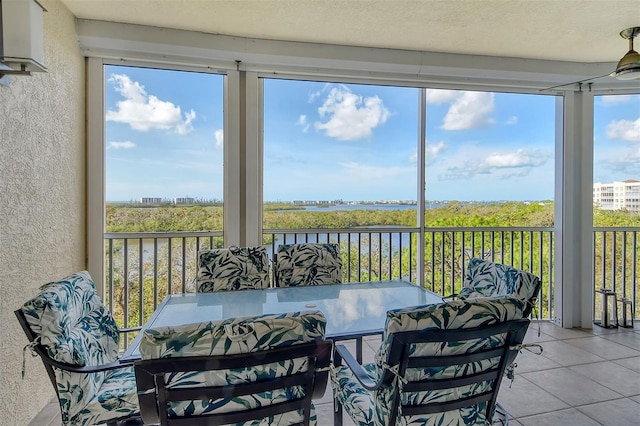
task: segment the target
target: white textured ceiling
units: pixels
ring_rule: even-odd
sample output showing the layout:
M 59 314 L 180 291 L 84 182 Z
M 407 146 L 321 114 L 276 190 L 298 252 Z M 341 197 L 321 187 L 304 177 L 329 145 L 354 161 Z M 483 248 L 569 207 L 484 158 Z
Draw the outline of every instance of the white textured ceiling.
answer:
M 439 52 L 583 62 L 616 62 L 626 53 L 629 43 L 618 35 L 623 29 L 640 25 L 640 0 L 62 0 L 78 18 L 129 23 L 254 38 Z M 635 50 L 640 48 L 639 39 Z

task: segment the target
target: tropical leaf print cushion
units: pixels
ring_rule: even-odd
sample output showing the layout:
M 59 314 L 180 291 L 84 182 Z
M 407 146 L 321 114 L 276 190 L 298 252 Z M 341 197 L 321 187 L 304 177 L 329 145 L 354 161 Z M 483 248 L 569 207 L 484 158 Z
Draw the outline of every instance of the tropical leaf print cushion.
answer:
M 514 298 L 498 298 L 479 298 L 468 301 L 460 300 L 437 304 L 392 310 L 387 313 L 386 323 L 381 345 L 376 355 L 375 362 L 364 366 L 370 377 L 375 380 L 381 375 L 385 367 L 391 340 L 394 333 L 432 328 L 445 329 L 471 328 L 520 318 L 525 304 Z M 385 426 L 390 424 L 390 408 L 398 390 L 397 386 L 383 387 L 374 392 L 364 389 L 346 366 L 341 366 L 332 371 L 335 395 L 343 404 L 345 410 L 360 425 L 370 425 Z M 485 402 L 468 409 L 435 414 L 431 416 L 402 417 L 397 418 L 397 425 L 463 425 L 484 424 L 484 416 Z M 494 347 L 501 344 L 505 339 L 501 337 L 446 344 L 436 343 L 415 344 L 411 349 L 411 355 L 441 355 L 466 353 L 472 349 Z M 451 368 L 408 368 L 404 378 L 411 381 L 439 378 L 456 377 L 459 373 Z M 425 400 L 434 401 L 448 401 L 450 389 L 440 391 L 402 393 L 403 403 L 417 403 Z M 482 385 L 458 388 L 452 392 L 472 395 L 483 392 L 488 386 Z M 466 366 L 477 371 L 482 371 L 494 365 L 498 359 Z
M 41 293 L 23 305 L 22 310 L 29 326 L 46 350 L 50 357 L 58 361 L 79 366 L 96 366 L 117 361 L 119 348 L 119 331 L 116 323 L 96 291 L 94 283 L 87 271 L 81 271 L 56 282 L 48 283 L 41 287 Z M 93 424 L 102 420 L 122 417 L 138 411 L 137 395 L 135 389 L 135 380 L 132 368 L 126 366 L 121 370 L 83 374 L 54 369 L 56 378 L 63 423 L 73 425 Z
M 317 310 L 291 313 L 262 315 L 255 317 L 234 318 L 218 321 L 198 323 L 174 327 L 163 327 L 145 330 L 140 346 L 140 352 L 143 359 L 167 358 L 187 356 L 209 356 L 256 352 L 278 347 L 298 344 L 324 338 L 326 323 L 324 315 Z M 290 360 L 282 363 L 267 364 L 249 368 L 228 370 L 184 372 L 166 377 L 168 388 L 190 387 L 231 384 L 277 377 L 297 371 L 307 371 L 307 358 Z M 304 391 L 299 385 L 287 389 L 266 393 L 228 398 L 216 401 L 209 400 L 174 403 L 169 408 L 169 416 L 183 416 L 187 414 L 198 414 L 210 412 L 224 412 L 240 409 L 244 410 L 285 401 L 293 396 L 298 397 L 303 395 Z M 290 424 L 301 421 L 303 413 L 294 411 L 268 420 L 267 424 Z
M 308 243 L 304 244 L 286 244 L 279 246 L 275 271 L 277 286 L 290 286 L 333 284 L 342 283 L 342 260 L 339 253 L 338 244 L 322 243 L 317 244 Z
M 525 271 L 517 269 L 511 266 L 492 262 L 477 258 L 472 258 L 468 264 L 467 273 L 459 297 L 463 299 L 478 297 L 507 296 L 515 297 L 523 301 L 533 304 L 540 288 L 541 283 L 539 277 Z M 525 312 L 526 317 L 530 311 L 530 307 Z
M 197 291 L 204 292 L 265 288 L 269 286 L 269 261 L 265 247 L 233 247 L 226 249 L 200 250 L 198 257 Z

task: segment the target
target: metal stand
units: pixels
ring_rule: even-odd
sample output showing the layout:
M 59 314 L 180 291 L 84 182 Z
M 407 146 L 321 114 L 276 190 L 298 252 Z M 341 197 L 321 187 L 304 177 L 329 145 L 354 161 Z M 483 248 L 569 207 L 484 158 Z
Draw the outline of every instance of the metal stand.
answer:
M 617 328 L 618 326 L 617 303 L 615 291 L 603 288 L 596 291 L 602 295 L 602 299 L 600 316 L 600 320 L 594 320 L 594 324 L 604 328 Z
M 625 297 L 621 297 L 623 298 L 620 300 L 622 312 L 622 320 L 619 326 L 626 328 L 633 328 L 634 326 L 633 321 L 634 323 L 634 313 L 633 304 L 631 300 Z

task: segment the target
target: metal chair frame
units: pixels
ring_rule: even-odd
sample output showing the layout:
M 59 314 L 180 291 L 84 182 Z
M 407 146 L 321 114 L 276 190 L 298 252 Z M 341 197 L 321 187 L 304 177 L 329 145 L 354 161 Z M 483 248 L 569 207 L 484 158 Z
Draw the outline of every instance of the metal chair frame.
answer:
M 59 398 L 58 388 L 54 368 L 75 373 L 81 373 L 88 374 L 113 370 L 120 369 L 128 365 L 117 362 L 93 366 L 80 366 L 58 361 L 50 357 L 46 348 L 37 341 L 37 336 L 31 329 L 22 310 L 19 309 L 14 311 L 17 318 L 30 343 L 31 348 L 41 359 L 56 393 L 56 397 Z M 134 415 L 113 419 L 107 422 L 107 426 L 113 426 L 129 424 L 141 424 L 139 415 Z
M 334 365 L 339 366 L 344 361 L 365 389 L 374 391 L 384 387 L 395 386 L 397 374 L 403 381 L 407 368 L 446 367 L 478 362 L 499 356 L 501 361 L 496 368 L 478 373 L 466 373 L 454 378 L 409 381 L 402 386 L 402 392 L 413 392 L 448 389 L 485 381 L 493 381 L 490 391 L 471 397 L 442 402 L 429 402 L 417 405 L 401 405 L 401 394 L 397 392 L 392 403 L 391 418 L 393 422 L 390 426 L 395 424 L 399 408 L 404 416 L 426 415 L 454 410 L 487 401 L 486 418 L 493 419 L 497 403 L 496 403 L 501 381 L 506 369 L 515 359 L 530 322 L 527 318 L 503 322 L 493 325 L 472 328 L 444 330 L 431 328 L 422 330 L 394 333 L 388 355 L 385 363 L 391 368 L 385 368 L 379 380 L 373 381 L 365 370 L 355 359 L 344 345 L 336 345 L 334 356 Z M 484 338 L 500 334 L 506 334 L 504 345 L 486 350 L 466 354 L 439 356 L 410 356 L 412 345 L 433 342 L 456 342 Z M 334 425 L 342 425 L 342 405 L 338 401 L 334 415 Z
M 312 399 L 321 398 L 325 391 L 328 379 L 328 371 L 332 350 L 332 342 L 327 340 L 318 340 L 314 342 L 293 345 L 256 352 L 228 355 L 183 357 L 152 359 L 137 361 L 134 365 L 138 390 L 141 414 L 145 424 L 176 425 L 217 425 L 246 422 L 301 409 L 305 411 L 305 420 L 301 425 L 308 425 Z M 165 375 L 178 372 L 240 369 L 305 357 L 309 360 L 307 371 L 266 380 L 229 385 L 198 387 L 183 387 L 172 389 L 166 386 Z M 177 417 L 168 417 L 167 405 L 172 402 L 228 398 L 290 387 L 303 385 L 305 397 L 293 399 L 280 403 L 247 410 Z

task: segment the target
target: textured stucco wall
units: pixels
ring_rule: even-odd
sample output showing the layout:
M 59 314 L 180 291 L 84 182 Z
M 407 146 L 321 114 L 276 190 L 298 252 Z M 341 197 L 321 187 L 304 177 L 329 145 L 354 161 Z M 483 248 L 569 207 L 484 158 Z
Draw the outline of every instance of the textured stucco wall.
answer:
M 25 379 L 21 380 L 22 350 L 27 341 L 13 313 L 26 300 L 36 294 L 40 285 L 85 268 L 85 172 L 84 113 L 85 71 L 76 36 L 75 18 L 59 0 L 39 0 L 48 11 L 44 14 L 45 62 L 49 73 L 35 73 L 30 77 L 10 77 L 10 87 L 0 86 L 0 326 L 2 342 L 0 346 L 0 426 L 26 425 L 55 394 L 40 360 L 27 354 Z

